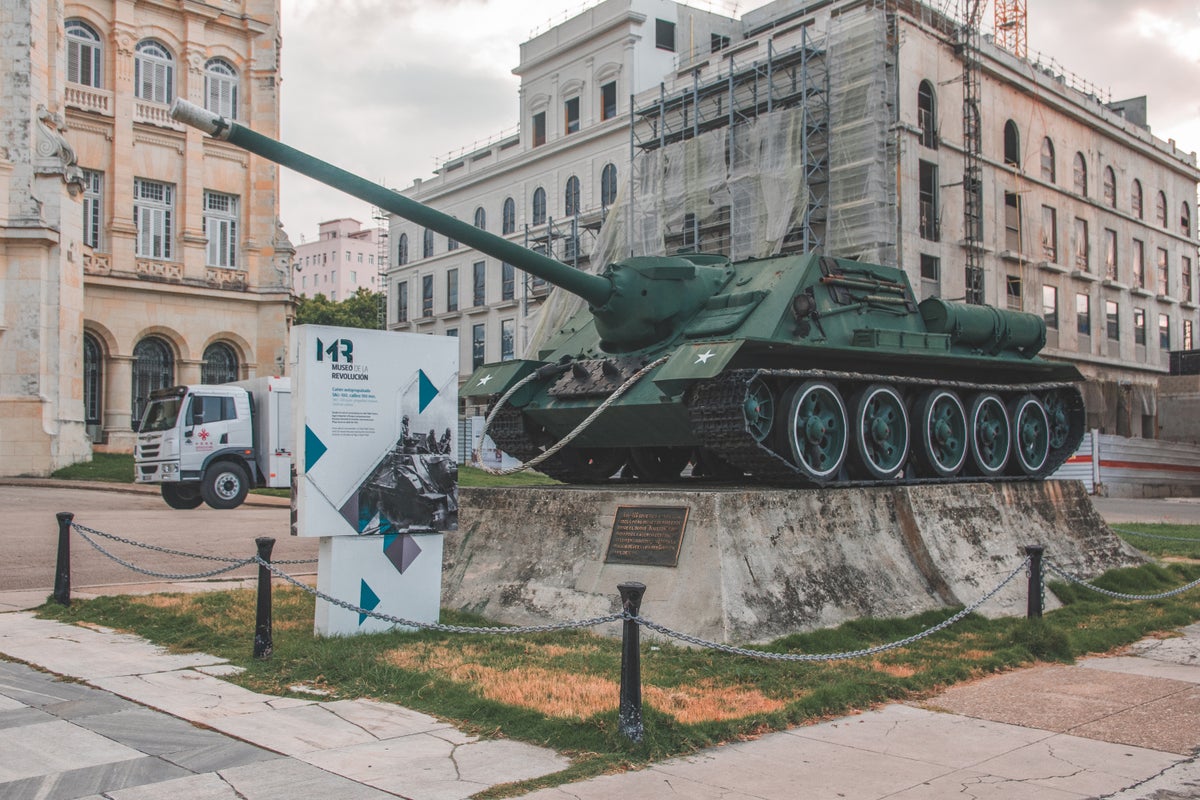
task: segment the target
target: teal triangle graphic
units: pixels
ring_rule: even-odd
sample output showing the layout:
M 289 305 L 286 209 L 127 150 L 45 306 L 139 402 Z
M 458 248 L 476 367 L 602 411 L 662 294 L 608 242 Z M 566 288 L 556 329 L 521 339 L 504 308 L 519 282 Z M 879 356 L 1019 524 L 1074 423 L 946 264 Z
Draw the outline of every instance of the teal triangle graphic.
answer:
M 386 552 L 391 546 L 399 534 L 386 534 L 383 538 L 383 550 Z
M 379 605 L 380 599 L 363 579 L 361 580 L 360 595 L 360 600 L 359 607 L 368 611 L 372 611 Z M 360 612 L 358 623 L 361 627 L 368 614 Z
M 423 370 L 419 370 L 419 413 L 424 411 L 427 406 L 437 395 L 439 391 L 425 374 Z
M 305 472 L 311 470 L 317 461 L 324 455 L 328 448 L 306 424 L 305 429 Z

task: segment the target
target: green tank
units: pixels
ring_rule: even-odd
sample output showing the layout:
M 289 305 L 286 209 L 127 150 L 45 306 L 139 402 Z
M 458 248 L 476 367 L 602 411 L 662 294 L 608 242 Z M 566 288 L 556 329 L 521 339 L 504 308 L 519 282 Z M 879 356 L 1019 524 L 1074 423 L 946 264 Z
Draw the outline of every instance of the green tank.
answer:
M 462 394 L 492 398 L 488 432 L 502 450 L 523 461 L 538 460 L 538 470 L 567 482 L 602 482 L 616 477 L 657 483 L 681 481 L 683 476 L 807 485 L 1045 478 L 1079 447 L 1086 418 L 1076 368 L 1036 356 L 1045 342 L 1045 322 L 1035 315 L 930 298 L 918 303 L 903 270 L 812 253 L 733 262 L 724 256 L 694 253 L 622 259 L 591 275 L 475 227 L 180 100 L 171 114 L 186 123 L 510 264 L 583 298 L 588 303 L 530 358 L 482 365 L 463 385 Z

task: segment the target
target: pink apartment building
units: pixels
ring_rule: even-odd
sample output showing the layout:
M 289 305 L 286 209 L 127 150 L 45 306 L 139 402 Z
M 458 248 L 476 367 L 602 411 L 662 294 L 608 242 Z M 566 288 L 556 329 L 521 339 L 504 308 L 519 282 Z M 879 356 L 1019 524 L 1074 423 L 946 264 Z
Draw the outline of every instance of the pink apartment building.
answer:
M 382 258 L 386 261 L 386 252 L 380 253 L 380 238 L 377 228 L 363 228 L 361 221 L 349 218 L 342 218 L 320 223 L 317 240 L 298 244 L 293 265 L 293 290 L 298 295 L 311 298 L 320 293 L 332 301 L 341 301 L 351 296 L 361 287 L 376 292 L 382 285 L 378 278 Z

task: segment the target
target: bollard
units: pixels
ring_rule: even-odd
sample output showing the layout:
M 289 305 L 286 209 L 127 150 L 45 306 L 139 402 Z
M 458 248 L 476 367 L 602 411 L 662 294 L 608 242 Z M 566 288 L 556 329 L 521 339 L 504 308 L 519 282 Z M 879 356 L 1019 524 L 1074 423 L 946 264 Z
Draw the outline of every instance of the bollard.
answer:
M 1037 545 L 1030 545 L 1025 547 L 1026 555 L 1030 558 L 1027 609 L 1027 619 L 1040 619 L 1043 615 L 1043 575 L 1042 562 L 1045 546 Z
M 641 743 L 643 736 L 640 661 L 640 626 L 635 620 L 626 619 L 623 625 L 620 697 L 618 723 L 620 732 L 634 743 Z M 627 582 L 618 585 L 624 612 L 638 616 L 642 598 L 646 588 L 641 582 Z
M 66 606 L 70 605 L 71 582 L 70 567 L 70 531 L 74 516 L 72 512 L 58 512 L 56 516 L 58 523 L 57 559 L 53 599 L 60 604 Z
M 271 571 L 261 562 L 259 568 L 257 592 L 256 623 L 253 652 L 254 659 L 268 659 L 273 652 L 272 623 Z M 260 537 L 255 539 L 259 558 L 265 562 L 270 562 L 272 550 L 276 540 L 271 537 Z

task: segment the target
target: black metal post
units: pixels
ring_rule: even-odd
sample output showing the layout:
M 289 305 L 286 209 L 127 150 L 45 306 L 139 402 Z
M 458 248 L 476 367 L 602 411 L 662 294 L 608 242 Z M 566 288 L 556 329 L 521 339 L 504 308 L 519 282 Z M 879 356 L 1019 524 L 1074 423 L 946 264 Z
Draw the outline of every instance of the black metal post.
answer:
M 635 621 L 627 618 L 623 625 L 620 697 L 618 724 L 620 732 L 635 743 L 641 743 L 644 731 L 642 717 L 640 660 L 640 625 Z M 624 612 L 637 616 L 640 612 L 640 605 L 646 586 L 639 582 L 627 582 L 618 585 Z
M 260 563 L 259 567 L 257 593 L 256 624 L 253 653 L 254 658 L 261 659 L 269 658 L 273 651 L 272 622 L 271 572 L 265 565 Z M 270 562 L 272 550 L 276 540 L 271 537 L 259 537 L 255 539 L 258 557 L 265 562 Z
M 58 523 L 57 559 L 53 599 L 60 604 L 66 606 L 70 605 L 71 582 L 70 565 L 70 531 L 74 516 L 72 512 L 58 512 L 56 516 Z
M 1026 554 L 1030 558 L 1029 571 L 1027 610 L 1027 619 L 1040 619 L 1043 615 L 1043 569 L 1042 565 L 1044 546 L 1038 545 L 1030 545 L 1025 547 Z

